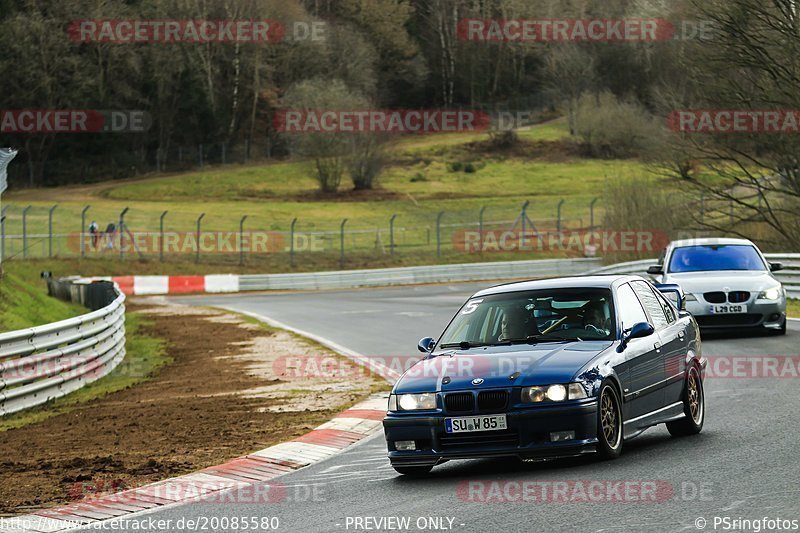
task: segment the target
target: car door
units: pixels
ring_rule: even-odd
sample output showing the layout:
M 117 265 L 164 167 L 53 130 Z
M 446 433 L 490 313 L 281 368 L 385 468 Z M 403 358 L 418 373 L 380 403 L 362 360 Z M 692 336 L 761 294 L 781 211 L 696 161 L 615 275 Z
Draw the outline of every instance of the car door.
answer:
M 647 337 L 630 340 L 624 352 L 625 380 L 623 384 L 623 391 L 627 407 L 628 419 L 639 417 L 661 407 L 664 399 L 663 390 L 659 385 L 664 376 L 664 365 L 660 347 L 660 338 L 657 332 Z M 627 333 L 636 323 L 645 322 L 652 323 L 633 287 L 629 284 L 624 284 L 617 289 L 617 312 L 620 319 L 621 330 Z
M 654 375 L 658 374 L 658 379 L 652 382 L 653 391 L 648 402 L 648 412 L 657 410 L 667 405 L 665 392 L 667 373 L 667 366 L 666 361 L 669 355 L 680 352 L 683 340 L 679 338 L 679 326 L 672 327 L 661 301 L 661 297 L 653 286 L 644 281 L 633 281 L 631 284 L 640 300 L 659 338 L 659 342 L 656 348 L 656 359 L 660 365 L 660 369 L 653 369 Z
M 665 363 L 665 404 L 669 405 L 681 401 L 686 369 L 686 359 L 693 334 L 691 319 L 687 317 L 681 317 L 678 311 L 661 292 L 656 289 L 655 293 L 664 310 L 668 323 L 667 327 L 661 334 Z

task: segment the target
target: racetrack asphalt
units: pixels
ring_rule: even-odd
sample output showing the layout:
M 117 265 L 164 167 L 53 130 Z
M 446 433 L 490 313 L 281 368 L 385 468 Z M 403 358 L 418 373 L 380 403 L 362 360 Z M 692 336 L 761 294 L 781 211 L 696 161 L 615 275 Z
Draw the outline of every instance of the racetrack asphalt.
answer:
M 701 435 L 673 439 L 662 425 L 625 444 L 621 458 L 602 463 L 590 457 L 525 464 L 513 459 L 453 461 L 436 467 L 426 479 L 399 477 L 389 466 L 382 432 L 346 449 L 343 453 L 276 479 L 286 489 L 284 501 L 276 503 L 198 503 L 175 505 L 138 514 L 143 518 L 171 520 L 171 531 L 189 531 L 177 521 L 193 518 L 210 525 L 216 517 L 216 531 L 246 531 L 223 526 L 222 518 L 277 517 L 280 531 L 589 531 L 722 531 L 726 523 L 739 531 L 764 530 L 766 526 L 734 520 L 800 520 L 800 467 L 798 463 L 798 414 L 800 410 L 800 379 L 796 377 L 737 378 L 723 376 L 706 378 L 706 421 Z M 379 289 L 169 298 L 192 305 L 214 306 L 261 316 L 328 340 L 363 355 L 390 356 L 415 356 L 417 340 L 425 336 L 437 337 L 466 297 L 486 285 L 473 283 Z M 800 347 L 800 322 L 790 322 L 788 336 L 703 337 L 704 356 L 731 357 L 795 356 L 795 369 Z M 517 501 L 477 502 L 488 491 L 503 500 L 518 499 L 523 482 L 538 482 L 552 491 L 558 481 L 567 481 L 570 490 L 653 482 L 659 487 L 657 501 L 633 501 L 642 491 L 616 497 L 615 489 L 602 489 L 603 501 Z

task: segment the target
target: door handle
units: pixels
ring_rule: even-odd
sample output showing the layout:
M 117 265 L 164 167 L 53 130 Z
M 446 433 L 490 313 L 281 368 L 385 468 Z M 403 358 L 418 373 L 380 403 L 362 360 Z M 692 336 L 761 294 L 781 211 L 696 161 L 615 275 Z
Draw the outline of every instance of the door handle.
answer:
M 654 343 L 654 348 L 655 348 L 657 353 L 660 353 L 661 344 L 659 342 L 655 342 L 657 343 Z

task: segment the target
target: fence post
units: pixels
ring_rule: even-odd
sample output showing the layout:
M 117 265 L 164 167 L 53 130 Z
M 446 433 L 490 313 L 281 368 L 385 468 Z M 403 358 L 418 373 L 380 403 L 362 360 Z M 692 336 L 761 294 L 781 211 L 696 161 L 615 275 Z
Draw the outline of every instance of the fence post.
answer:
M 349 219 L 346 218 L 342 220 L 340 227 L 340 267 L 343 268 L 345 259 L 345 235 L 344 231 L 345 225 Z
M 566 200 L 562 199 L 561 199 L 557 205 L 557 233 L 561 234 L 561 221 L 562 207 Z
M 594 209 L 595 203 L 600 199 L 596 197 L 591 201 L 590 206 L 590 230 L 591 232 L 594 228 Z
M 701 192 L 700 201 L 700 223 L 704 225 L 705 211 L 705 192 Z
M 29 205 L 23 209 L 22 214 L 22 220 L 23 242 L 23 258 L 28 258 L 27 235 L 27 212 L 33 207 Z
M 290 234 L 290 266 L 294 267 L 295 239 L 295 227 L 298 219 L 294 218 L 291 223 Z
M 49 236 L 48 245 L 48 257 L 52 259 L 53 232 L 53 224 L 52 226 L 53 218 L 53 214 L 55 210 L 59 205 L 57 204 L 51 207 L 49 211 L 48 218 L 48 232 Z
M 120 260 L 124 260 L 124 218 L 130 207 L 126 207 L 121 211 L 119 219 L 119 226 L 118 230 L 120 234 Z
M 394 258 L 394 250 L 395 246 L 394 239 L 394 224 L 395 220 L 398 215 L 394 213 L 390 219 L 390 256 Z
M 484 213 L 488 206 L 482 206 L 479 212 L 479 251 L 482 255 L 484 243 Z M 465 243 L 465 250 L 466 248 L 466 241 Z
M 200 168 L 203 168 L 203 144 L 199 144 L 199 164 Z
M 0 257 L 4 258 L 6 257 L 5 250 L 5 225 L 6 211 L 9 206 L 3 206 L 0 212 Z
M 239 262 L 240 266 L 244 264 L 244 246 L 243 235 L 244 223 L 249 216 L 245 215 L 240 219 L 239 232 L 239 240 L 240 258 Z
M 223 143 L 221 145 L 222 155 L 221 153 L 222 163 L 223 165 L 226 164 L 226 145 L 227 144 Z
M 198 218 L 196 224 L 196 247 L 197 245 L 196 252 L 196 263 L 199 263 L 200 255 L 200 251 L 201 245 L 200 247 L 201 229 L 201 222 L 205 215 L 203 212 Z
M 437 257 L 441 257 L 441 220 L 445 213 L 446 212 L 442 211 L 437 214 L 436 225 L 436 229 L 437 251 Z
M 519 239 L 521 249 L 524 247 L 525 243 L 526 225 L 528 217 L 527 214 L 527 209 L 531 201 L 525 201 L 523 205 L 522 204 L 520 219 L 521 217 L 521 228 L 520 241 Z
M 249 160 L 250 154 L 250 139 L 248 138 L 246 139 L 245 140 L 244 161 L 246 164 Z
M 168 212 L 166 209 L 160 216 L 160 224 L 159 229 L 160 227 L 159 250 L 159 259 L 162 263 L 164 259 L 164 219 Z
M 81 219 L 80 242 L 80 256 L 82 259 L 85 255 L 85 216 L 87 212 L 91 206 L 87 204 L 83 209 L 81 213 Z

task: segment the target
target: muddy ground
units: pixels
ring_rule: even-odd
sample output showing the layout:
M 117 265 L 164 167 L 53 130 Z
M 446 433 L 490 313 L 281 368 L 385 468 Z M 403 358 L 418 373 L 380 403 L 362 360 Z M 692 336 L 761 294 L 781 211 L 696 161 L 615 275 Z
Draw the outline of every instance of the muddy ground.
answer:
M 141 300 L 127 307 L 152 319 L 145 331 L 168 341 L 168 354 L 175 360 L 146 382 L 78 406 L 70 412 L 34 424 L 0 433 L 0 513 L 17 514 L 46 506 L 74 501 L 91 494 L 127 488 L 194 471 L 301 435 L 385 385 L 379 378 L 343 374 L 309 378 L 286 370 L 285 357 L 317 355 L 333 358 L 333 354 L 282 331 L 269 331 L 238 316 L 222 312 L 173 305 L 163 306 L 156 300 Z

